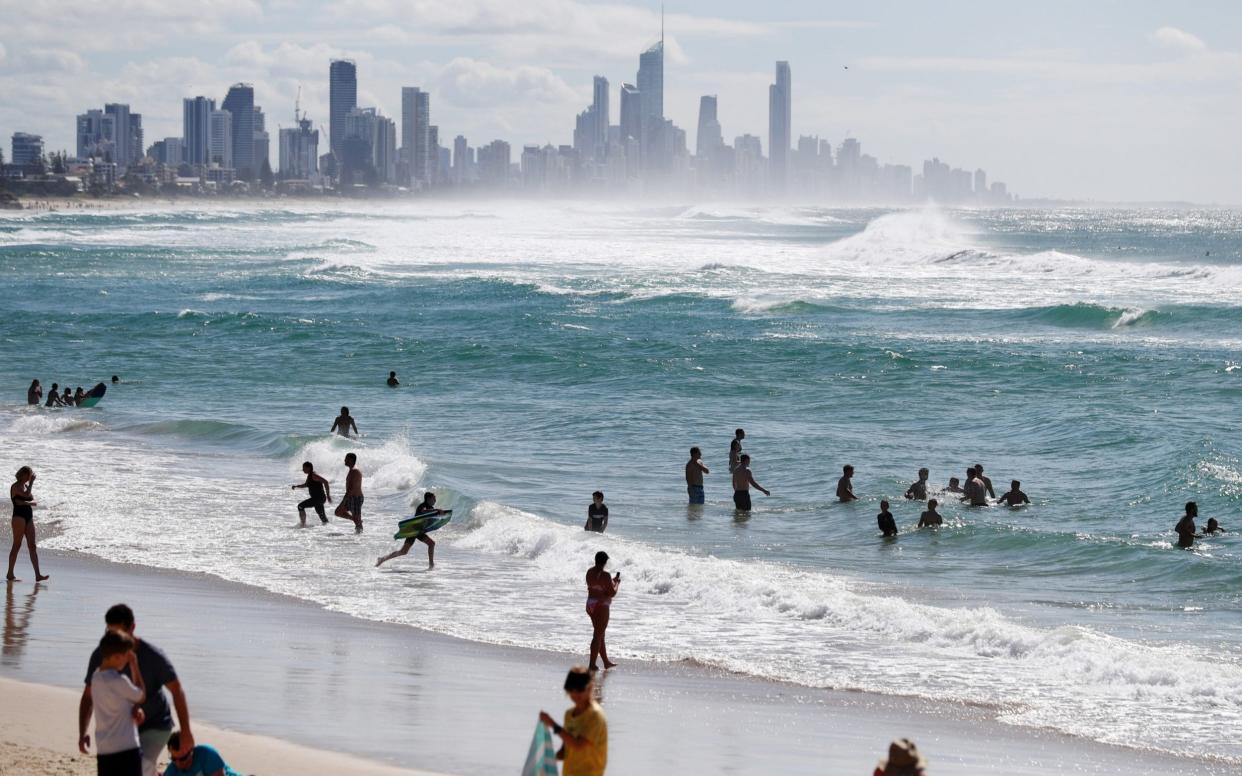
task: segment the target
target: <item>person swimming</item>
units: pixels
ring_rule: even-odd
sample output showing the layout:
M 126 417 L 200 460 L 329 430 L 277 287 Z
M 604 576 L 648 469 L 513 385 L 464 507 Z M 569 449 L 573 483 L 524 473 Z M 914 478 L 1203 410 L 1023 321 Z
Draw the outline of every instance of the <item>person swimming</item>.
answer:
M 396 371 L 390 371 L 389 375 L 386 382 L 389 387 L 398 387 L 401 385 L 396 375 Z
M 1210 517 L 1203 532 L 1204 536 L 1213 534 L 1224 533 L 1225 531 L 1220 525 L 1218 520 Z
M 583 530 L 604 533 L 607 527 L 609 518 L 608 513 L 608 508 L 604 503 L 604 493 L 598 490 L 592 493 L 592 502 L 588 507 L 587 519 Z
M 836 494 L 839 501 L 844 503 L 857 500 L 852 488 L 852 477 L 854 473 L 854 467 L 846 464 L 843 468 L 843 476 L 839 478 L 836 491 Z
M 877 515 L 877 522 L 879 529 L 884 537 L 893 537 L 897 536 L 898 532 L 894 517 L 889 510 L 891 504 L 886 500 L 882 500 L 880 503 L 881 512 Z
M 53 383 L 49 392 L 45 407 L 59 407 L 64 405 L 59 393 L 59 386 L 57 383 Z
M 28 389 L 27 399 L 28 405 L 37 406 L 41 403 L 43 392 L 39 379 L 34 379 Z
M 356 423 L 350 414 L 349 408 L 343 405 L 340 409 L 340 415 L 335 419 L 329 433 L 336 433 L 347 438 L 351 436 L 351 429 L 354 436 L 359 434 Z
M 918 474 L 918 479 L 910 485 L 904 495 L 906 499 L 923 501 L 927 499 L 927 483 L 930 471 L 926 468 L 920 468 Z
M 82 402 L 86 397 L 86 393 L 82 387 L 78 386 L 74 394 L 73 399 L 75 406 L 80 406 Z
M 928 509 L 922 513 L 918 524 L 918 528 L 931 527 L 939 527 L 943 525 L 943 519 L 937 512 L 938 502 L 935 498 L 928 501 Z
M 1030 500 L 1024 492 L 1020 489 L 1021 483 L 1016 479 L 1011 482 L 1011 489 L 1002 495 L 998 500 L 998 504 L 1006 504 L 1011 507 L 1017 507 L 1024 504 L 1031 504 Z
M 62 406 L 71 407 L 75 407 L 76 405 L 74 401 L 71 388 L 67 385 L 63 390 L 61 398 Z
M 1175 530 L 1178 536 L 1177 546 L 1183 548 L 1192 548 L 1196 535 L 1196 530 L 1195 519 L 1198 515 L 1197 504 L 1192 501 L 1186 503 L 1185 508 L 1185 514 L 1176 525 Z
M 960 480 L 956 477 L 951 477 L 945 490 L 949 493 L 964 493 L 963 489 L 960 485 Z

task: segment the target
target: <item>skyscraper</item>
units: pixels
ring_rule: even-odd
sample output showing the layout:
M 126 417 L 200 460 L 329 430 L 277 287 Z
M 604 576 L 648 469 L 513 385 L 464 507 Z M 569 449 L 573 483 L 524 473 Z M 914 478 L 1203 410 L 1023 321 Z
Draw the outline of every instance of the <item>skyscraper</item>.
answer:
M 454 140 L 452 163 L 452 175 L 454 183 L 459 185 L 466 181 L 467 177 L 467 168 L 469 156 L 469 148 L 467 140 L 463 135 L 458 135 Z
M 238 83 L 231 86 L 221 106 L 223 110 L 229 111 L 232 115 L 231 123 L 232 165 L 237 172 L 236 177 L 242 180 L 252 180 L 257 172 L 254 153 L 254 90 L 250 84 Z
M 696 139 L 696 156 L 705 161 L 715 150 L 723 145 L 722 131 L 717 116 L 717 95 L 705 95 L 701 96 Z
M 312 128 L 312 122 L 304 116 L 295 112 L 296 128 L 281 129 L 279 133 L 280 175 L 281 179 L 314 179 L 318 173 L 318 131 Z
M 259 177 L 266 163 L 270 173 L 270 136 L 265 127 L 265 116 L 259 106 L 253 108 L 254 126 L 253 141 L 254 145 L 253 158 L 255 176 Z
M 629 137 L 639 142 L 642 136 L 642 103 L 640 91 L 633 85 L 627 83 L 622 85 L 620 96 L 620 135 L 623 142 Z
M 100 146 L 105 141 L 104 126 L 104 114 L 102 110 L 92 109 L 76 117 L 76 158 L 84 160 L 102 154 L 103 150 Z
M 601 160 L 606 156 L 610 118 L 609 103 L 610 99 L 608 78 L 601 76 L 595 76 L 593 82 L 593 98 L 592 107 L 594 114 L 594 134 L 593 143 L 595 147 L 594 157 Z
M 227 110 L 222 109 L 212 111 L 209 118 L 208 163 L 226 169 L 235 169 L 233 157 L 233 131 L 232 114 Z
M 664 65 L 664 45 L 662 40 L 652 46 L 640 55 L 640 63 L 637 75 L 637 88 L 640 94 L 644 126 L 657 123 L 664 118 L 663 107 Z
M 11 137 L 11 146 L 10 163 L 14 165 L 30 165 L 42 160 L 44 149 L 44 142 L 42 136 L 23 132 L 14 132 Z
M 789 158 L 791 143 L 791 75 L 788 62 L 778 60 L 776 64 L 775 81 L 769 88 L 769 145 L 770 179 L 773 188 L 777 190 L 785 190 L 789 169 Z
M 402 87 L 402 152 L 410 171 L 410 185 L 417 187 L 430 184 L 431 154 L 429 139 L 430 115 L 429 94 L 417 87 Z
M 142 155 L 141 151 L 134 153 L 135 141 L 134 127 L 128 104 L 105 104 L 104 115 L 112 119 L 111 126 L 112 130 L 111 135 L 105 138 L 112 141 L 112 161 L 117 164 L 118 175 L 122 174 L 130 164 Z M 105 123 L 105 133 L 108 128 Z
M 216 108 L 215 101 L 206 97 L 199 96 L 192 98 L 184 98 L 183 103 L 183 153 L 185 162 L 192 165 L 200 165 L 209 163 L 208 143 L 210 130 L 210 115 Z
M 357 106 L 357 88 L 356 65 L 352 60 L 332 60 L 330 64 L 330 100 L 329 133 L 330 151 L 339 154 L 341 145 L 345 137 L 345 118 L 349 111 Z

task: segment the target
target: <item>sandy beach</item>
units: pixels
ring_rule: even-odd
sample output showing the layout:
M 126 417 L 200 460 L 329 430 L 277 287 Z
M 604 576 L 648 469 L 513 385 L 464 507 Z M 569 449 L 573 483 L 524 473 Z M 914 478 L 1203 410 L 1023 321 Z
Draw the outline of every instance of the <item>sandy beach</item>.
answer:
M 199 741 L 213 744 L 245 773 L 300 773 L 321 770 L 326 750 L 341 752 L 338 773 L 409 773 L 404 767 L 446 773 L 479 774 L 518 770 L 540 707 L 559 714 L 567 704 L 559 691 L 565 668 L 581 657 L 480 644 L 329 612 L 313 605 L 204 576 L 183 575 L 106 562 L 73 554 L 48 552 L 46 563 L 53 579 L 37 588 L 27 581 L 6 587 L 3 649 L 0 664 L 5 701 L 0 718 L 0 773 L 37 773 L 25 764 L 42 760 L 55 772 L 90 772 L 93 762 L 74 754 L 74 709 L 87 654 L 102 628 L 102 611 L 120 599 L 135 607 L 139 634 L 163 648 L 175 663 L 189 697 Z M 892 737 L 909 735 L 929 757 L 936 773 L 970 774 L 1070 772 L 1100 774 L 1239 774 L 1237 766 L 1125 749 L 997 723 L 988 709 L 855 693 L 821 691 L 745 678 L 693 666 L 629 663 L 605 676 L 601 700 L 610 717 L 610 773 L 696 772 L 711 773 L 867 773 Z

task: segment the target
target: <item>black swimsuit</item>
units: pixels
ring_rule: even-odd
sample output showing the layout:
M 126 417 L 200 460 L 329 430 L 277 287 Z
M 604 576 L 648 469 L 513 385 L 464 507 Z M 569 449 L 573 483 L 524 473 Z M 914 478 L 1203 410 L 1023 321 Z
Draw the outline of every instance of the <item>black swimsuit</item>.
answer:
M 30 496 L 11 496 L 11 500 L 13 505 L 13 519 L 21 518 L 29 522 L 33 520 L 33 511 L 30 503 L 34 499 Z

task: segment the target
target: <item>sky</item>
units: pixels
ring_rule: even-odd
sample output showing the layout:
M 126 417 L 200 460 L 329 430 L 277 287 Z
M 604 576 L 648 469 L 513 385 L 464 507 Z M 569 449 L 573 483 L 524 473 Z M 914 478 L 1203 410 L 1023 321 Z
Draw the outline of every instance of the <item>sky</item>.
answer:
M 807 2 L 800 0 L 668 0 L 666 16 L 665 112 L 694 140 L 700 95 L 716 93 L 726 142 L 747 132 L 761 137 L 767 152 L 767 93 L 776 60 L 788 60 L 793 73 L 793 134 L 826 137 L 835 146 L 848 136 L 883 162 L 920 166 L 931 156 L 966 169 L 981 167 L 1023 196 L 1125 201 L 1181 200 L 1242 204 L 1242 4 L 1235 1 L 1043 0 L 1037 3 L 994 0 Z M 143 117 L 146 142 L 181 134 L 181 99 L 202 94 L 221 101 L 232 82 L 252 82 L 276 150 L 276 128 L 291 125 L 299 86 L 302 109 L 326 129 L 329 59 L 350 57 L 358 64 L 359 103 L 400 118 L 400 86 L 419 86 L 431 92 L 432 119 L 446 147 L 460 133 L 476 146 L 500 137 L 514 145 L 571 142 L 575 115 L 591 101 L 592 75 L 610 79 L 615 124 L 620 84 L 635 81 L 639 53 L 660 37 L 658 2 L 563 0 L 193 0 L 0 0 L 0 138 L 21 130 L 43 135 L 49 150 L 74 150 L 74 116 L 108 102 L 126 102 Z

